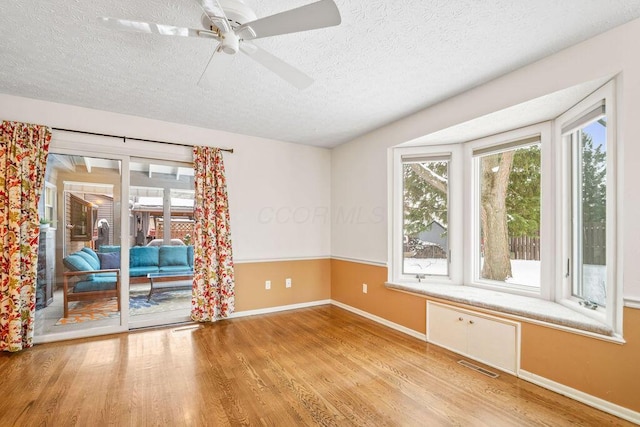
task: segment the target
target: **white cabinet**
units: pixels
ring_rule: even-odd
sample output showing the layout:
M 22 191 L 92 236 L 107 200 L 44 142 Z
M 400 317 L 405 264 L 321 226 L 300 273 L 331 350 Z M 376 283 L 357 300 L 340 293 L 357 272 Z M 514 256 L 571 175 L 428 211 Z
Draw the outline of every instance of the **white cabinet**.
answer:
M 486 364 L 513 374 L 517 374 L 519 363 L 520 324 L 519 323 L 443 304 L 427 301 L 427 341 Z

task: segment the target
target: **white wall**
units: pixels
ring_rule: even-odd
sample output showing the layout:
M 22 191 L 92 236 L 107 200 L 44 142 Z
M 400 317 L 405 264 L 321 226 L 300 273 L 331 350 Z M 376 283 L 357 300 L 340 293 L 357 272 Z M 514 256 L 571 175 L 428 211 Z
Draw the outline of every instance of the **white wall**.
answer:
M 330 150 L 299 145 L 130 116 L 0 94 L 0 119 L 33 123 L 56 127 L 155 140 L 233 148 L 234 154 L 224 154 L 229 196 L 234 257 L 236 261 L 283 259 L 328 256 L 330 251 Z M 54 138 L 77 142 L 79 148 L 86 147 L 86 143 L 94 143 L 109 152 L 124 152 L 123 148 L 147 156 L 157 153 L 169 153 L 174 160 L 191 160 L 191 149 L 130 141 L 124 144 L 121 140 L 54 132 Z
M 455 125 L 576 85 L 620 73 L 618 80 L 618 139 L 624 151 L 623 164 L 624 182 L 619 186 L 623 210 L 622 233 L 623 239 L 624 297 L 640 301 L 640 234 L 640 201 L 636 183 L 640 181 L 640 145 L 636 140 L 640 134 L 640 58 L 637 54 L 637 42 L 640 38 L 640 20 L 636 20 L 483 85 L 379 129 L 332 150 L 332 212 L 357 208 L 367 211 L 378 208 L 387 213 L 387 153 L 389 148 Z M 331 243 L 333 256 L 386 263 L 388 256 L 388 221 L 365 220 L 355 224 L 347 224 L 334 217 Z

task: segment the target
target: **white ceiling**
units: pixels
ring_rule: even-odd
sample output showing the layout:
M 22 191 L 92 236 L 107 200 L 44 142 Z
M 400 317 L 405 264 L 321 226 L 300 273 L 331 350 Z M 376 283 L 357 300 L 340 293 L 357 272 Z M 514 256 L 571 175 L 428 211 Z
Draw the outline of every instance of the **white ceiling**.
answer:
M 225 79 L 212 89 L 203 89 L 196 85 L 216 43 L 212 40 L 117 32 L 98 25 L 97 17 L 106 16 L 200 28 L 201 9 L 194 0 L 155 1 L 129 0 L 98 1 L 60 0 L 3 1 L 0 16 L 0 93 L 33 98 L 303 144 L 332 147 L 640 16 L 640 0 L 428 0 L 335 0 L 343 18 L 341 26 L 256 40 L 256 44 L 314 77 L 315 84 L 300 92 L 246 57 L 238 55 Z M 307 4 L 313 0 L 244 0 L 260 17 Z

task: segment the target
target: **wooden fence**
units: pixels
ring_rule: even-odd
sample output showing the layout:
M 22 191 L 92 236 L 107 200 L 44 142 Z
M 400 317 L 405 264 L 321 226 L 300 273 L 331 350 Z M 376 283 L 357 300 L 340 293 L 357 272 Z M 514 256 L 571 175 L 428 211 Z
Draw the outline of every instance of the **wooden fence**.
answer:
M 606 265 L 606 225 L 603 223 L 585 223 L 583 231 L 583 264 L 600 265 Z
M 540 239 L 537 237 L 520 236 L 510 238 L 510 250 L 512 259 L 523 260 L 540 260 Z
M 192 241 L 194 234 L 194 229 L 195 223 L 192 221 L 175 221 L 171 220 L 171 239 L 179 239 L 184 242 L 187 235 L 191 236 L 187 240 Z M 164 221 L 160 220 L 156 220 L 156 237 L 162 238 L 163 234 L 164 225 Z
M 606 265 L 606 225 L 603 223 L 586 223 L 583 229 L 583 240 L 582 244 L 583 264 L 602 265 Z M 512 259 L 521 260 L 540 260 L 540 239 L 536 237 L 519 236 L 510 238 L 510 250 Z

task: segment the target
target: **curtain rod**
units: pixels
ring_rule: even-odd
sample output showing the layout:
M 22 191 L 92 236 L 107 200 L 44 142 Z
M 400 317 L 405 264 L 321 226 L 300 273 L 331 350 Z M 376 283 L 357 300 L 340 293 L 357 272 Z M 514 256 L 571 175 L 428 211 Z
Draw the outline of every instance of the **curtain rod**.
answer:
M 187 147 L 193 147 L 193 145 L 184 144 L 172 142 L 145 139 L 114 135 L 108 134 L 98 133 L 76 130 L 60 128 L 52 127 L 51 129 L 59 131 L 67 132 L 84 134 L 88 135 L 109 137 L 121 139 L 126 143 L 127 140 L 157 143 L 167 144 L 171 145 Z M 232 149 L 221 148 L 220 150 L 226 152 L 232 153 L 235 151 Z

